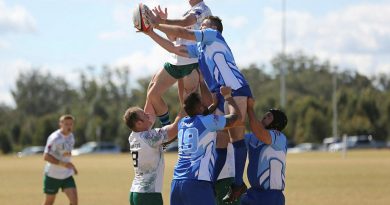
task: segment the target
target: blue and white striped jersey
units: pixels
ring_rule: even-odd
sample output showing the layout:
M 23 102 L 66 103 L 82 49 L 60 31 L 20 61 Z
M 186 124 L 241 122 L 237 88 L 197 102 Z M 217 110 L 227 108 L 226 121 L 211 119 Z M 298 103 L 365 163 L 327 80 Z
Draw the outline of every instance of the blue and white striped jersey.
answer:
M 245 139 L 248 149 L 248 154 L 249 162 L 247 170 L 247 174 L 251 187 L 253 187 L 265 190 L 284 190 L 285 186 L 285 175 L 287 146 L 287 142 L 286 138 L 284 134 L 278 131 L 274 130 L 269 130 L 272 138 L 272 144 L 268 145 L 258 140 L 254 134 L 246 134 Z
M 187 46 L 188 53 L 190 57 L 198 57 L 199 66 L 208 87 L 211 92 L 219 92 L 220 86 L 226 86 L 230 87 L 234 90 L 238 90 L 240 88 L 248 85 L 248 84 L 244 77 L 237 67 L 231 50 L 225 41 L 222 35 L 218 31 L 211 29 L 206 29 L 204 30 L 194 30 L 195 33 L 197 44 Z
M 179 124 L 178 142 L 179 146 L 179 152 L 178 161 L 175 167 L 173 179 L 192 179 L 197 180 L 212 181 L 213 177 L 212 177 L 215 161 L 216 151 L 215 153 L 216 137 L 216 131 L 224 129 L 226 123 L 226 119 L 224 116 L 214 115 L 203 116 L 199 115 L 192 117 L 186 117 L 181 120 Z

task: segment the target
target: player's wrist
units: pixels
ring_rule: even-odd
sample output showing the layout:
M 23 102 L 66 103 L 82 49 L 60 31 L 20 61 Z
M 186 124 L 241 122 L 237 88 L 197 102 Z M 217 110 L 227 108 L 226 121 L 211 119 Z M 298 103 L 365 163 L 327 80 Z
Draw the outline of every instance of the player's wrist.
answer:
M 66 163 L 62 161 L 60 161 L 59 160 L 58 165 L 61 166 L 65 167 L 66 165 Z
M 224 95 L 224 99 L 226 100 L 230 98 L 232 98 L 231 92 L 230 94 L 226 95 Z

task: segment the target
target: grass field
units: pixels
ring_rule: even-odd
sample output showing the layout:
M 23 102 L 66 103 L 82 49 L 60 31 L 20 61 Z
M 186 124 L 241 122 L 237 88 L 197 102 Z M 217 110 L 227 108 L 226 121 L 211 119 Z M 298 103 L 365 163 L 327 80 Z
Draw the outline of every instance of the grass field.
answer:
M 331 204 L 350 205 L 390 205 L 390 150 L 380 150 L 378 151 L 350 151 L 344 160 L 339 153 L 315 153 L 291 154 L 287 156 L 286 205 L 327 205 Z M 84 205 L 115 205 L 128 204 L 128 192 L 133 174 L 130 155 L 123 154 L 121 155 L 94 155 L 74 157 L 73 161 L 79 170 L 79 175 L 75 177 L 79 194 L 79 204 Z M 40 156 L 20 158 L 13 156 L 0 156 L 0 205 L 17 205 L 40 204 L 43 198 L 42 189 L 42 178 L 44 162 Z M 170 153 L 166 155 L 165 181 L 163 194 L 165 204 L 169 204 L 169 198 L 170 182 L 172 178 L 173 168 L 177 158 L 176 154 Z M 59 194 L 55 204 L 67 204 L 67 200 L 64 194 Z

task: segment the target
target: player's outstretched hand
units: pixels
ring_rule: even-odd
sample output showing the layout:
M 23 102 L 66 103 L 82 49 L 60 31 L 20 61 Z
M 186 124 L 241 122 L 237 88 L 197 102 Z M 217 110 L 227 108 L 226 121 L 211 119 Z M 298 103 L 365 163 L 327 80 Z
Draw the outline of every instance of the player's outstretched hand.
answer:
M 152 28 L 153 27 L 154 27 L 160 23 L 161 23 L 162 19 L 158 16 L 154 14 L 151 10 L 146 10 L 145 15 L 145 17 L 149 22 Z
M 153 13 L 161 19 L 167 19 L 168 17 L 168 12 L 166 7 L 164 10 L 164 12 L 161 8 L 159 4 L 158 7 L 154 7 L 154 9 L 152 9 Z
M 230 87 L 222 86 L 220 88 L 220 92 L 223 97 L 224 95 L 224 99 L 225 98 L 231 97 L 232 89 Z

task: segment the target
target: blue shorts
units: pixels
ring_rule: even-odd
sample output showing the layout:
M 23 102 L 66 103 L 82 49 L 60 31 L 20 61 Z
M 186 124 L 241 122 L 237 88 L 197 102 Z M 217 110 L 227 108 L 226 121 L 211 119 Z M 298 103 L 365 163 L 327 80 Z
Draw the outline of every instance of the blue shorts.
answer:
M 243 87 L 242 87 L 236 90 L 232 90 L 232 95 L 233 97 L 238 96 L 243 96 L 252 97 L 252 95 L 250 87 L 248 85 Z M 226 113 L 224 111 L 224 105 L 225 101 L 223 96 L 222 96 L 219 91 L 217 94 L 218 102 L 217 109 L 219 109 L 222 113 Z
M 216 203 L 212 183 L 208 181 L 192 180 L 172 180 L 171 187 L 170 204 L 173 205 L 215 205 Z
M 242 195 L 241 198 L 241 205 L 285 205 L 285 198 L 283 192 L 279 190 L 262 190 L 256 189 L 251 187 L 251 188 L 247 190 L 247 192 Z

